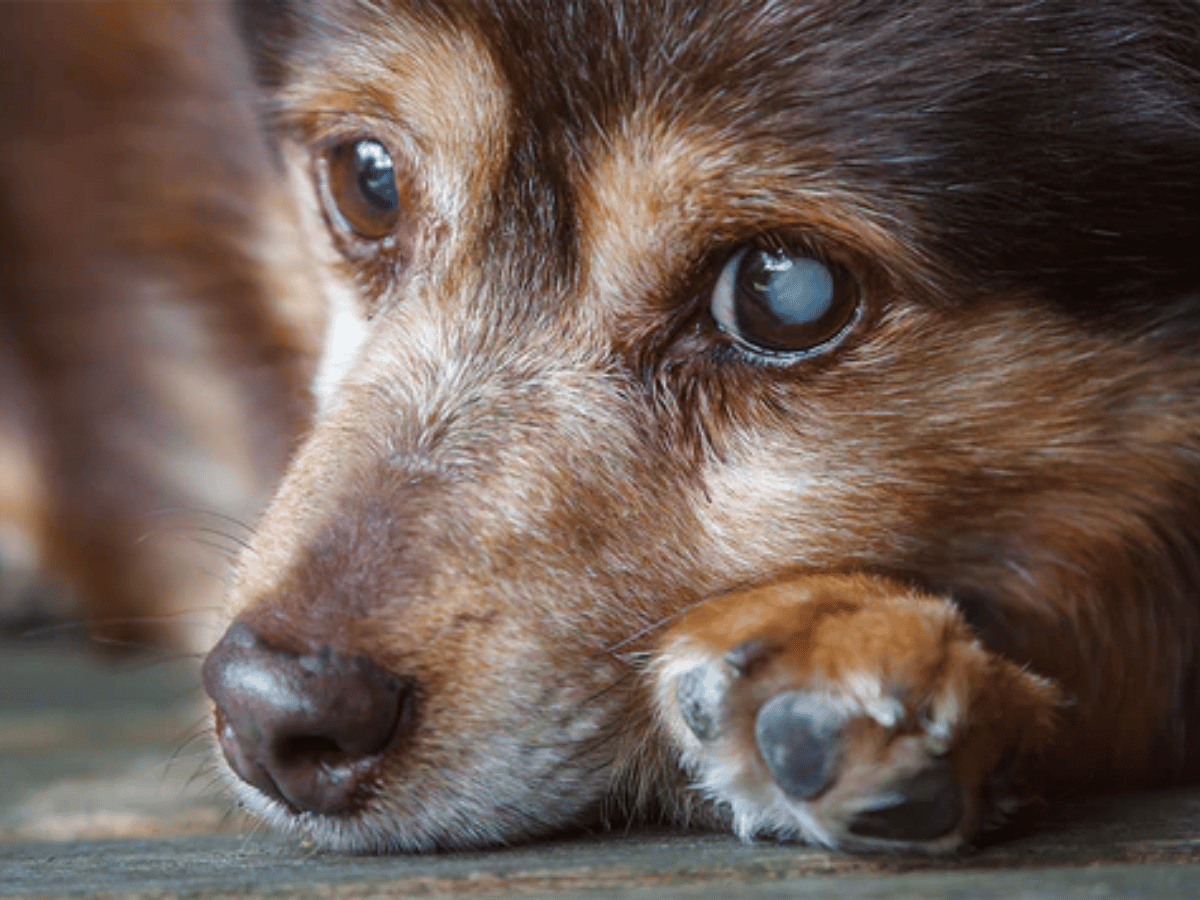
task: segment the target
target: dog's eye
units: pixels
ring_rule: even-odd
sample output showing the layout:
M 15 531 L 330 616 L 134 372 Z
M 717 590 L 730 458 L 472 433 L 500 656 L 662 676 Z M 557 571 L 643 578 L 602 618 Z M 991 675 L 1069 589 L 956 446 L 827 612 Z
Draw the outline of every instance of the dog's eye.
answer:
M 365 139 L 336 145 L 327 156 L 329 194 L 337 212 L 349 228 L 362 237 L 371 240 L 379 240 L 392 233 L 399 223 L 401 209 L 394 162 L 385 146 L 376 140 Z
M 830 347 L 848 331 L 856 317 L 859 301 L 858 287 L 843 267 L 808 253 L 751 244 L 738 251 L 725 265 L 712 292 L 711 313 L 720 328 L 742 343 L 769 353 L 812 355 Z

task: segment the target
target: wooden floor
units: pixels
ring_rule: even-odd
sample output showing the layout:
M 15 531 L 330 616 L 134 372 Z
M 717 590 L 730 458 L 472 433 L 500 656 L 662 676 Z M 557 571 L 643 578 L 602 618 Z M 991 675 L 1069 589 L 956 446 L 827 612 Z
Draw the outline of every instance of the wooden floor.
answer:
M 299 842 L 268 835 L 238 813 L 216 783 L 204 730 L 206 719 L 194 660 L 110 667 L 93 657 L 59 648 L 0 645 L 0 896 L 177 897 L 290 897 L 353 898 L 379 896 L 865 897 L 975 898 L 984 897 L 1147 897 L 1200 898 L 1200 789 L 1059 801 L 1032 832 L 1009 837 L 951 861 L 901 857 L 855 857 L 800 847 L 741 843 L 727 836 L 656 833 L 588 835 L 491 852 L 413 857 L 373 858 L 316 853 Z

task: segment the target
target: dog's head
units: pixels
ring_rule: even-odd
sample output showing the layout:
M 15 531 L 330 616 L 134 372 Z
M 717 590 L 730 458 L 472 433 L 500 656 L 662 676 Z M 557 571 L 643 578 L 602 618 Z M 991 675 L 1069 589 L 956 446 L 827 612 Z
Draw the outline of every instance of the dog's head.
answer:
M 206 664 L 222 744 L 248 805 L 333 847 L 414 849 L 509 840 L 584 820 L 610 798 L 671 800 L 678 789 L 649 717 L 637 664 L 663 620 L 706 597 L 796 569 L 888 572 L 970 600 L 999 644 L 1033 659 L 1038 640 L 1016 625 L 1106 603 L 1132 576 L 1161 568 L 1169 601 L 1175 535 L 1196 546 L 1200 177 L 1197 16 L 1179 4 L 958 3 L 583 0 L 250 4 L 246 27 L 260 55 L 266 110 L 331 306 L 316 422 L 243 559 L 231 599 L 233 626 Z

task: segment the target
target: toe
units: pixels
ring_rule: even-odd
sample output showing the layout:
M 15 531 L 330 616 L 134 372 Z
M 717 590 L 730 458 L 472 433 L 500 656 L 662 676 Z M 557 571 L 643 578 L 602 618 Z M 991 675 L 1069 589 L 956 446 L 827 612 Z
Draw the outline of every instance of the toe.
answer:
M 722 734 L 721 711 L 732 678 L 718 664 L 704 664 L 696 667 L 684 673 L 677 682 L 675 693 L 680 714 L 690 730 L 702 741 L 709 742 L 717 739 Z
M 892 792 L 895 801 L 881 807 L 860 812 L 850 823 L 849 830 L 853 835 L 886 840 L 931 840 L 946 834 L 958 824 L 962 809 L 960 792 L 951 766 L 946 760 L 935 760 L 919 773 L 895 786 Z

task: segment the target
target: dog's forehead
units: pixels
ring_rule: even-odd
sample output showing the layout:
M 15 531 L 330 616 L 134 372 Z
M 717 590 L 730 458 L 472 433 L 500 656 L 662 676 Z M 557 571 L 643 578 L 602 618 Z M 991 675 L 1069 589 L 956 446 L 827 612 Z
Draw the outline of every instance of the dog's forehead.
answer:
M 494 258 L 529 261 L 529 277 L 572 281 L 581 276 L 608 295 L 647 295 L 646 288 L 714 246 L 747 239 L 767 224 L 817 231 L 894 258 L 911 242 L 898 225 L 893 193 L 872 190 L 853 177 L 855 161 L 829 151 L 836 105 L 813 80 L 813 54 L 837 9 L 825 3 L 721 2 L 434 3 L 400 1 L 389 4 L 350 3 L 313 24 L 314 40 L 296 56 L 297 76 L 284 103 L 311 116 L 332 109 L 398 128 L 413 144 L 434 209 L 457 229 L 492 228 L 487 247 Z M 819 79 L 840 78 L 828 69 L 846 64 L 844 46 Z M 857 143 L 865 158 L 874 135 L 868 129 Z M 332 78 L 305 78 L 309 69 L 330 73 Z
M 1028 271 L 1039 271 L 1039 289 L 1082 312 L 1094 305 L 1109 316 L 1112 284 L 1129 284 L 1128 260 L 1155 260 L 1133 275 L 1149 283 L 1189 278 L 1192 249 L 1180 236 L 1195 226 L 1195 136 L 1187 124 L 1195 95 L 1167 75 L 1187 64 L 1189 45 L 1171 43 L 1177 25 L 1167 7 L 1128 5 L 1092 15 L 1063 0 L 1050 0 L 1053 17 L 1008 0 L 965 10 L 953 0 L 835 2 L 831 0 L 399 0 L 342 0 L 309 21 L 309 39 L 293 57 L 292 109 L 312 116 L 331 109 L 411 135 L 432 204 L 454 231 L 483 236 L 476 258 L 503 259 L 522 286 L 589 284 L 612 296 L 649 296 L 694 263 L 770 229 L 811 232 L 944 292 L 959 284 L 992 293 L 1024 288 Z M 1132 85 L 1144 99 L 1137 118 L 1120 102 Z M 1151 134 L 1172 134 L 1175 141 L 1146 142 Z

